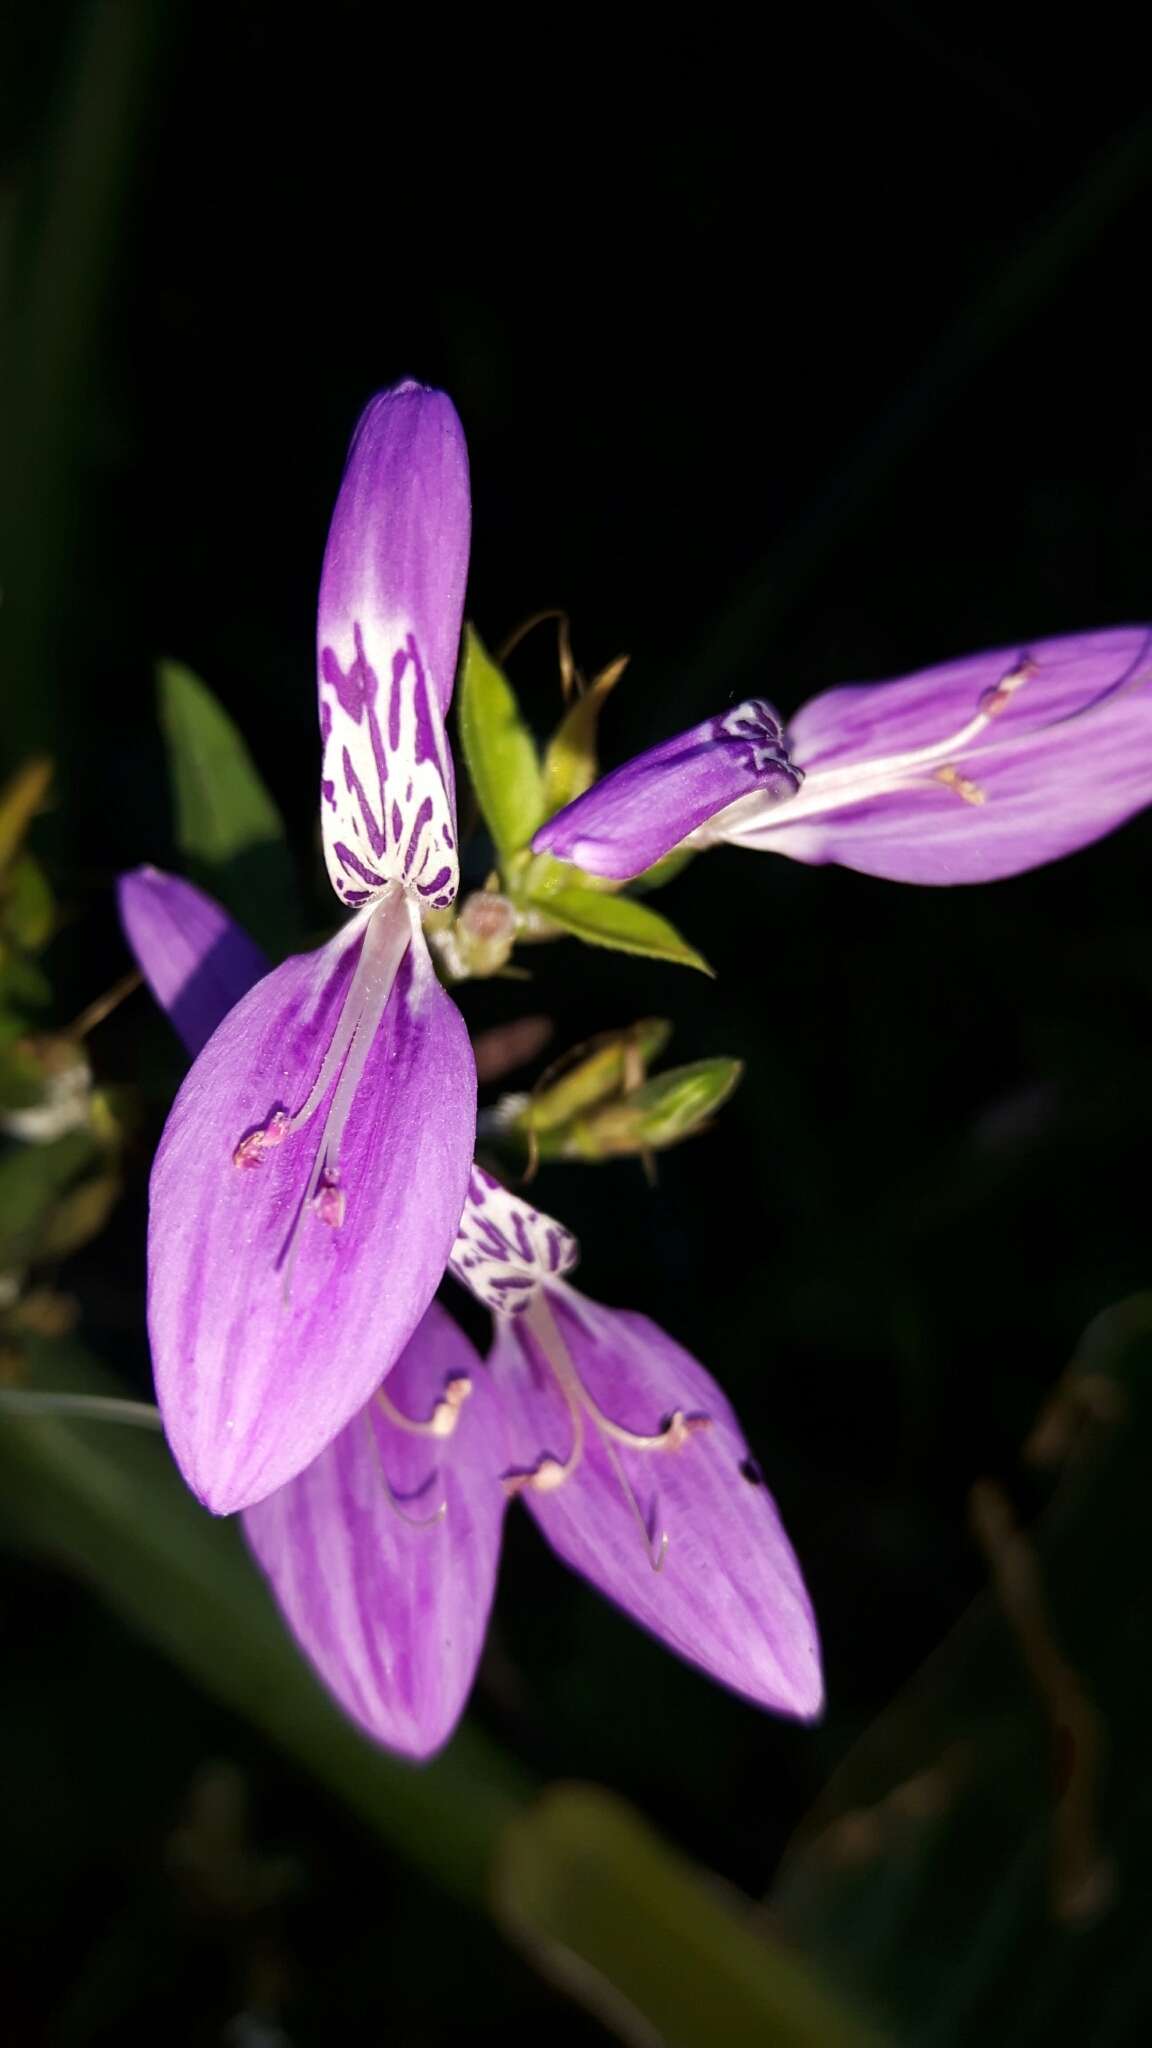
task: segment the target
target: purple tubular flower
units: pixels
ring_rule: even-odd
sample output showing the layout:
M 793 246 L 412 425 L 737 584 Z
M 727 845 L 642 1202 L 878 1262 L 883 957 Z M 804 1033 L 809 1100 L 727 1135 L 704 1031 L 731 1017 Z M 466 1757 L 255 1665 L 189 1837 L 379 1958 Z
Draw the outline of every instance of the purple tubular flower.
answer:
M 474 1139 L 475 1071 L 463 1020 L 436 980 L 422 931 L 421 916 L 451 903 L 458 881 L 451 761 L 444 729 L 462 613 L 470 518 L 466 453 L 458 419 L 446 396 L 406 383 L 372 401 L 355 435 L 332 523 L 318 603 L 323 842 L 333 886 L 358 915 L 319 953 L 289 959 L 251 989 L 210 1038 L 176 1099 L 153 1166 L 149 1243 L 149 1318 L 157 1391 L 171 1447 L 190 1486 L 214 1512 L 232 1512 L 264 1497 L 314 1459 L 364 1404 L 410 1339 L 442 1275 L 463 1201 Z
M 773 709 L 761 700 L 752 700 L 661 744 L 605 776 L 586 793 L 548 820 L 534 836 L 533 849 L 572 863 L 593 874 L 630 879 L 650 867 L 721 810 L 750 795 L 767 804 L 793 797 L 803 779 L 790 760 L 781 725 Z
M 813 865 L 833 861 L 882 878 L 932 885 L 984 882 L 1010 876 L 1066 855 L 1102 837 L 1149 803 L 1152 787 L 1152 629 L 1142 626 L 1055 638 L 955 661 L 890 682 L 837 688 L 810 701 L 792 720 L 786 740 L 795 793 L 784 786 L 778 761 L 767 759 L 755 789 L 729 795 L 716 764 L 717 801 L 711 817 L 700 816 L 701 769 L 686 773 L 679 757 L 707 727 L 637 758 L 550 820 L 536 836 L 535 848 L 609 878 L 628 879 L 685 838 L 698 847 L 723 842 L 776 851 Z M 771 716 L 759 701 L 729 715 L 729 721 Z M 627 823 L 632 801 L 646 814 L 643 828 Z
M 521 1496 L 558 1555 L 660 1640 L 713 1677 L 762 1706 L 806 1720 L 819 1715 L 823 1699 L 817 1629 L 798 1563 L 729 1404 L 704 1368 L 646 1317 L 596 1305 L 566 1284 L 578 1250 L 571 1235 L 475 1168 L 450 1270 L 493 1311 L 497 1331 L 488 1364 L 507 1415 L 511 1470 L 504 1483 Z

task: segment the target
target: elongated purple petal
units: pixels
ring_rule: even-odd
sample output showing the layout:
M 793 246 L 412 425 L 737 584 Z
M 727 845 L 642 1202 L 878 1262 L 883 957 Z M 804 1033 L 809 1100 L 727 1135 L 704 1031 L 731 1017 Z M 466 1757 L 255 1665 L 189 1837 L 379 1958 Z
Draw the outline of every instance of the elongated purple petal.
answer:
M 533 849 L 574 864 L 589 873 L 619 879 L 632 878 L 654 864 L 713 815 L 739 799 L 757 793 L 768 804 L 791 796 L 800 782 L 790 766 L 779 721 L 769 705 L 755 699 L 680 734 L 616 769 L 544 824 L 533 838 Z
M 546 1491 L 527 1488 L 522 1496 L 557 1554 L 653 1634 L 715 1678 L 764 1706 L 804 1719 L 818 1715 L 823 1699 L 816 1625 L 795 1556 L 728 1403 L 704 1368 L 646 1317 L 596 1306 L 561 1282 L 549 1288 L 547 1297 L 571 1363 L 601 1416 L 639 1435 L 655 1435 L 679 1412 L 688 1428 L 680 1448 L 635 1449 L 603 1434 L 590 1413 L 583 1418 L 584 1454 L 569 1476 Z M 573 1416 L 546 1362 L 530 1316 L 503 1321 L 490 1357 L 491 1371 L 507 1411 L 514 1468 L 534 1472 L 545 1458 L 563 1467 L 573 1447 Z M 663 1534 L 668 1542 L 661 1570 L 653 1569 Z M 632 1490 L 632 1502 L 613 1457 Z
M 270 970 L 262 951 L 216 902 L 192 884 L 148 866 L 122 876 L 118 884 L 118 905 L 126 938 L 156 1001 L 166 1011 L 189 1053 L 196 1055 L 232 1007 Z
M 377 396 L 366 409 L 353 438 L 330 530 L 321 579 L 318 618 L 319 704 L 323 744 L 322 823 L 329 876 L 340 898 L 353 907 L 373 898 L 392 880 L 418 890 L 426 910 L 450 904 L 457 886 L 452 763 L 443 725 L 454 683 L 468 562 L 470 503 L 466 447 L 458 416 L 446 395 L 409 381 Z
M 302 1650 L 345 1711 L 373 1738 L 412 1757 L 426 1758 L 445 1742 L 464 1708 L 479 1658 L 495 1586 L 505 1500 L 500 1478 L 506 1460 L 498 1402 L 488 1371 L 447 1312 L 433 1302 L 387 1380 L 388 1403 L 415 1421 L 429 1418 L 453 1381 L 471 1383 L 451 1437 L 407 1435 L 371 1401 L 302 1474 L 243 1515 L 245 1532 Z M 442 1507 L 444 1515 L 427 1526 L 414 1526 Z
M 249 1505 L 295 1476 L 362 1407 L 412 1334 L 437 1285 L 453 1242 L 467 1184 L 475 1126 L 475 1068 L 463 1020 L 436 981 L 423 942 L 413 935 L 378 1027 L 347 1055 L 365 1057 L 340 1140 L 339 1187 L 318 1187 L 315 1167 L 344 1076 L 334 1076 L 311 1118 L 284 1136 L 284 1122 L 306 1105 L 338 1026 L 366 938 L 346 931 L 318 954 L 290 959 L 259 983 L 227 1017 L 196 1061 L 173 1106 L 153 1168 L 149 1238 L 149 1318 L 157 1390 L 171 1447 L 191 1488 L 221 1514 Z

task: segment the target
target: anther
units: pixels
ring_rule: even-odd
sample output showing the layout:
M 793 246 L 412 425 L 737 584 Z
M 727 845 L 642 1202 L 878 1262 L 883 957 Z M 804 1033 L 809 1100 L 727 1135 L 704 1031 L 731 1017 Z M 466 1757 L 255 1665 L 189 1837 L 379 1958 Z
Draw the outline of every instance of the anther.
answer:
M 379 1389 L 375 1398 L 379 1410 L 392 1425 L 407 1434 L 444 1439 L 452 1435 L 456 1427 L 462 1406 L 472 1392 L 472 1381 L 466 1376 L 459 1376 L 447 1381 L 442 1397 L 437 1401 L 429 1418 L 425 1421 L 418 1421 L 406 1415 L 393 1404 L 384 1388 Z
M 950 789 L 967 803 L 978 806 L 986 802 L 986 793 L 978 783 L 960 774 L 954 767 L 947 765 L 934 771 L 934 778 Z
M 312 1198 L 312 1207 L 321 1221 L 332 1228 L 340 1228 L 344 1222 L 346 1210 L 346 1194 L 344 1189 L 330 1172 L 325 1171 Z
M 711 1427 L 711 1418 L 705 1415 L 687 1415 L 682 1411 L 675 1411 L 665 1425 L 658 1442 L 659 1447 L 672 1451 L 678 1451 L 683 1448 L 694 1434 Z
M 984 716 L 989 718 L 999 715 L 1005 708 L 1018 688 L 1024 683 L 1039 673 L 1039 666 L 1032 657 L 1025 657 L 1016 669 L 1010 672 L 984 694 L 980 701 L 979 709 Z
M 552 1456 L 545 1456 L 532 1471 L 506 1475 L 503 1482 L 505 1491 L 510 1497 L 527 1490 L 545 1493 L 557 1490 L 569 1476 L 568 1467 Z
M 288 1133 L 289 1115 L 284 1109 L 276 1109 L 265 1124 L 251 1131 L 236 1145 L 232 1156 L 234 1165 L 243 1170 L 252 1170 L 262 1164 L 264 1153 L 280 1144 Z

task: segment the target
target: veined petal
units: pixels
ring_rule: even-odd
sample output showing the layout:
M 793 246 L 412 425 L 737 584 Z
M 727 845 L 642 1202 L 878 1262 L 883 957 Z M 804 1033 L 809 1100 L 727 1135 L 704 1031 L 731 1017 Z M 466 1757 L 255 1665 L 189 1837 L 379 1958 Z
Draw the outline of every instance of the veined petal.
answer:
M 655 863 L 720 810 L 752 794 L 768 806 L 793 795 L 801 780 L 790 764 L 779 720 L 763 700 L 750 700 L 659 745 L 613 771 L 543 825 L 533 839 L 533 849 L 574 864 L 589 873 L 617 879 L 633 878 Z
M 522 1496 L 554 1549 L 571 1566 L 676 1652 L 756 1703 L 807 1720 L 822 1709 L 822 1683 L 815 1621 L 794 1553 L 727 1400 L 702 1366 L 646 1317 L 600 1307 L 560 1282 L 547 1292 L 556 1327 L 582 1388 L 616 1431 L 605 1433 L 591 1413 L 584 1414 L 582 1456 L 572 1463 L 574 1418 L 527 1316 L 501 1321 L 489 1363 L 508 1418 L 514 1469 L 534 1472 L 544 1459 L 571 1472 L 542 1491 L 526 1486 Z M 622 1433 L 653 1437 L 679 1414 L 687 1425 L 677 1446 L 629 1447 Z M 668 1542 L 660 1570 L 653 1569 L 664 1535 Z
M 269 963 L 258 946 L 213 899 L 188 882 L 151 867 L 142 867 L 119 878 L 118 905 L 127 941 L 156 1001 L 166 1012 L 189 1053 L 196 1055 L 228 1012 L 269 970 Z
M 983 654 L 884 684 L 840 687 L 803 706 L 790 727 L 791 748 L 806 777 L 796 800 L 776 811 L 746 802 L 717 817 L 700 837 L 775 851 L 812 864 L 834 861 L 875 876 L 933 886 L 1002 879 L 1066 855 L 1105 835 L 1152 800 L 1152 632 L 1142 626 L 1065 637 Z
M 433 1302 L 387 1380 L 389 1407 L 418 1422 L 429 1419 L 453 1382 L 470 1384 L 449 1437 L 404 1432 L 372 1400 L 303 1473 L 243 1515 L 246 1535 L 301 1648 L 343 1709 L 373 1738 L 416 1759 L 429 1756 L 449 1737 L 468 1698 L 483 1642 L 495 1585 L 505 1502 L 500 1480 L 505 1458 L 497 1397 L 489 1374 L 450 1315 Z
M 454 897 L 458 880 L 451 757 L 443 725 L 454 683 L 471 532 L 467 452 L 458 416 L 447 396 L 409 381 L 377 396 L 366 409 L 354 435 L 330 530 L 321 579 L 318 618 L 319 706 L 323 745 L 322 820 L 327 869 L 339 897 L 352 906 L 374 899 L 389 881 L 401 881 L 418 893 L 425 910 L 444 908 Z
M 441 1278 L 463 1206 L 475 1130 L 475 1071 L 463 1019 L 437 982 L 418 927 L 407 944 L 381 1019 L 349 1052 L 308 1119 L 286 1134 L 284 1125 L 307 1104 L 345 1011 L 364 946 L 379 941 L 362 921 L 314 955 L 292 958 L 265 978 L 233 1009 L 197 1059 L 173 1106 L 153 1167 L 149 1232 L 149 1318 L 157 1391 L 172 1450 L 192 1490 L 215 1512 L 228 1513 L 259 1500 L 299 1472 L 364 1405 L 411 1335 Z M 340 1115 L 338 1189 L 317 1186 L 316 1162 L 354 1059 L 363 1071 Z

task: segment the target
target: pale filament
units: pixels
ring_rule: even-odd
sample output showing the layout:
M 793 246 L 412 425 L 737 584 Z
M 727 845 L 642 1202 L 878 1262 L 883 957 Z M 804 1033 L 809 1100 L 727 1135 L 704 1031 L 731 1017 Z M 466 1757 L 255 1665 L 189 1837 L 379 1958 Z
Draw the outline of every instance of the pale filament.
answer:
M 402 1506 L 388 1477 L 370 1410 L 363 1410 L 363 1420 L 367 1429 L 385 1498 L 390 1509 L 407 1527 L 424 1531 L 443 1521 L 447 1512 L 447 1501 L 443 1498 L 432 1514 L 427 1516 L 415 1516 L 408 1513 Z
M 369 919 L 353 977 L 334 1033 L 316 1081 L 303 1107 L 288 1118 L 275 1142 L 297 1131 L 314 1115 L 337 1072 L 339 1076 L 323 1128 L 309 1180 L 279 1259 L 284 1266 L 284 1295 L 287 1299 L 301 1221 L 306 1211 L 314 1205 L 323 1180 L 326 1192 L 338 1188 L 340 1143 L 371 1049 L 385 1012 L 399 967 L 412 937 L 408 918 L 387 914 L 393 905 L 382 902 Z M 344 1205 L 339 1199 L 325 1211 L 325 1221 L 339 1224 Z
M 570 1415 L 572 1432 L 568 1457 L 563 1462 L 545 1455 L 532 1471 L 510 1475 L 504 1482 L 508 1491 L 552 1492 L 570 1478 L 582 1461 L 586 1442 L 586 1425 L 590 1422 L 600 1440 L 632 1516 L 642 1536 L 648 1561 L 653 1571 L 661 1570 L 669 1545 L 669 1533 L 661 1528 L 654 1544 L 646 1520 L 617 1448 L 618 1444 L 640 1452 L 671 1451 L 681 1449 L 693 1432 L 708 1426 L 708 1417 L 688 1417 L 681 1411 L 676 1411 L 663 1431 L 645 1435 L 627 1429 L 607 1417 L 592 1398 L 576 1370 L 541 1287 L 524 1316 L 543 1353 Z
M 962 754 L 1001 714 L 1016 691 L 1037 671 L 1032 663 L 1024 662 L 985 693 L 977 713 L 955 734 L 914 750 L 864 760 L 838 768 L 808 768 L 804 787 L 797 796 L 772 805 L 772 828 L 786 826 L 900 787 L 926 783 L 929 777 L 918 772 L 925 770 L 959 796 L 967 796 L 950 758 Z M 756 797 L 745 797 L 729 808 L 730 831 L 737 834 L 745 816 L 753 832 L 763 817 L 763 803 Z M 712 825 L 723 822 L 724 812 Z M 1018 743 L 1028 744 L 1029 734 Z
M 452 1435 L 458 1423 L 462 1406 L 472 1392 L 472 1381 L 465 1375 L 448 1380 L 443 1395 L 435 1404 L 431 1416 L 426 1420 L 420 1421 L 408 1416 L 395 1406 L 382 1386 L 375 1396 L 377 1407 L 390 1424 L 405 1433 L 419 1436 L 444 1439 Z

